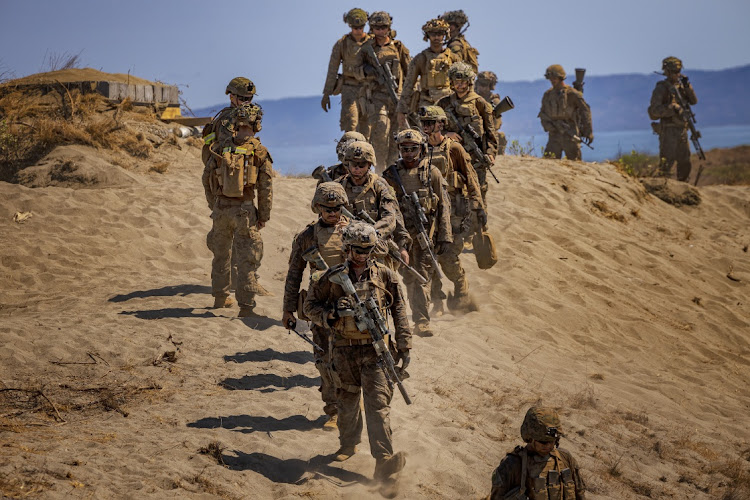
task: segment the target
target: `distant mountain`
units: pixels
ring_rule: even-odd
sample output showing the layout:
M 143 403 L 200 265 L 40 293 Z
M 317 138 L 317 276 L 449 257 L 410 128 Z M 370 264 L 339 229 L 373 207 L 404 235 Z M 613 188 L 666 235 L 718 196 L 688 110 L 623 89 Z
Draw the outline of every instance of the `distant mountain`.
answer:
M 319 147 L 311 156 L 319 157 L 324 150 L 325 160 L 334 161 L 334 141 L 340 137 L 339 122 L 340 107 L 338 98 L 333 98 L 333 108 L 327 113 L 322 112 L 319 96 L 286 98 L 277 100 L 259 101 L 264 110 L 263 129 L 260 136 L 277 157 L 284 154 L 284 147 L 306 148 Z M 593 76 L 585 78 L 584 94 L 592 109 L 594 132 L 601 131 L 641 130 L 650 128 L 647 109 L 652 91 L 657 81 L 664 77 L 656 74 L 627 74 L 623 75 Z M 750 100 L 746 96 L 746 83 L 750 78 L 750 65 L 717 71 L 686 71 L 695 88 L 700 102 L 693 108 L 700 126 L 739 125 L 750 124 Z M 509 135 L 543 135 L 537 116 L 543 92 L 550 86 L 546 79 L 527 82 L 500 82 L 497 89 L 502 96 L 509 95 L 516 107 L 503 116 L 503 130 Z M 197 116 L 213 116 L 224 104 L 194 110 Z M 310 162 L 312 158 L 299 160 Z

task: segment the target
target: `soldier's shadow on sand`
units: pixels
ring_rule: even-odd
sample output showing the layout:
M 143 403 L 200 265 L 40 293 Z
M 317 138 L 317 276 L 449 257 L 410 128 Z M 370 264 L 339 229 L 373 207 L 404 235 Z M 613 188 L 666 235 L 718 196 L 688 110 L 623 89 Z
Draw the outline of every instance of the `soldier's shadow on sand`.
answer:
M 254 330 L 263 331 L 268 329 L 274 326 L 282 326 L 280 319 L 268 317 L 263 315 L 253 315 L 253 316 L 241 318 L 233 318 L 234 321 L 241 321 L 245 325 L 250 328 Z
M 257 390 L 262 393 L 275 392 L 281 390 L 288 390 L 295 387 L 318 387 L 320 384 L 320 377 L 310 377 L 299 374 L 288 377 L 284 377 L 270 373 L 263 373 L 265 374 L 248 375 L 238 378 L 226 378 L 218 383 L 219 385 L 228 390 Z
M 123 302 L 137 298 L 175 296 L 185 296 L 193 294 L 204 294 L 211 295 L 212 291 L 211 287 L 202 285 L 190 284 L 184 284 L 180 285 L 170 286 L 147 290 L 134 291 L 127 294 L 119 294 L 110 298 L 108 302 Z
M 283 352 L 276 351 L 272 349 L 268 348 L 261 351 L 252 351 L 241 353 L 237 353 L 234 355 L 225 355 L 223 359 L 227 362 L 243 363 L 248 362 L 265 362 L 275 360 L 299 364 L 314 363 L 314 357 L 312 352 L 305 351 Z
M 139 319 L 149 320 L 169 318 L 214 318 L 217 316 L 209 311 L 195 312 L 196 308 L 164 308 L 162 309 L 127 311 L 121 311 L 119 314 L 136 316 Z
M 237 450 L 232 450 L 236 456 L 224 454 L 222 458 L 229 469 L 237 471 L 253 471 L 276 483 L 295 484 L 301 484 L 317 476 L 323 476 L 328 479 L 337 479 L 343 483 L 359 483 L 368 484 L 373 483 L 371 479 L 358 473 L 349 471 L 329 465 L 332 460 L 332 455 L 317 455 L 309 460 L 293 459 L 283 460 L 273 456 L 256 452 L 248 454 Z M 340 487 L 347 484 L 339 484 Z
M 266 416 L 236 415 L 237 416 L 217 417 L 209 417 L 187 424 L 187 427 L 212 429 L 221 428 L 243 433 L 288 431 L 289 430 L 308 431 L 320 428 L 327 417 L 324 415 L 315 420 L 310 420 L 302 415 L 295 415 L 279 419 L 274 417 Z

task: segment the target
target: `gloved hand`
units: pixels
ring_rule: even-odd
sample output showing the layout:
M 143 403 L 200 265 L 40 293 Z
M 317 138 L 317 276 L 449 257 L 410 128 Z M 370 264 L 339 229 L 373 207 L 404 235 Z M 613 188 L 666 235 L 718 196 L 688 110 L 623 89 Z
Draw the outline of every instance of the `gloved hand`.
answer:
M 402 360 L 401 370 L 405 370 L 409 366 L 410 362 L 410 350 L 405 348 L 398 350 L 397 355 L 396 363 Z
M 339 317 L 350 316 L 353 314 L 353 302 L 351 298 L 347 297 L 340 297 L 337 302 L 335 307 L 336 313 Z
M 440 241 L 436 243 L 435 249 L 435 253 L 438 255 L 442 255 L 448 248 L 450 244 L 449 242 Z
M 675 112 L 675 114 L 680 115 L 682 111 L 682 109 L 680 105 L 676 103 L 672 103 L 669 108 Z
M 484 209 L 477 209 L 476 211 L 476 215 L 478 223 L 484 228 L 487 224 L 487 215 Z
M 683 85 L 687 87 L 689 84 L 689 80 L 687 76 L 683 75 L 680 76 L 680 81 Z
M 327 112 L 331 107 L 329 94 L 324 94 L 321 101 L 321 105 L 324 111 Z
M 293 312 L 285 311 L 284 310 L 282 318 L 282 325 L 287 329 L 292 329 L 292 330 L 296 328 L 296 319 Z

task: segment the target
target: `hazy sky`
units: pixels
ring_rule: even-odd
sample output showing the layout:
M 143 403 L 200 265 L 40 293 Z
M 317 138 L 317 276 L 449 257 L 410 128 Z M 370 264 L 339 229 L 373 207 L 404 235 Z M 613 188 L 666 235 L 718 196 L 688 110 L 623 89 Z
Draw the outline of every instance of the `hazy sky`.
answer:
M 721 69 L 750 63 L 750 31 L 746 26 L 750 15 L 750 0 L 610 0 L 442 1 L 321 1 L 299 0 L 256 1 L 130 0 L 126 2 L 69 0 L 0 0 L 0 74 L 11 72 L 18 77 L 45 70 L 46 54 L 81 54 L 81 65 L 113 73 L 128 73 L 144 78 L 179 85 L 189 106 L 199 108 L 223 102 L 225 85 L 233 76 L 246 75 L 255 82 L 261 99 L 316 95 L 321 93 L 332 44 L 348 30 L 341 17 L 351 7 L 388 11 L 393 17 L 395 30 L 414 56 L 426 47 L 420 28 L 425 21 L 447 10 L 463 8 L 472 22 L 465 36 L 480 52 L 480 68 L 496 71 L 502 81 L 539 80 L 548 64 L 561 63 L 571 74 L 574 67 L 585 67 L 590 75 L 659 71 L 662 58 L 670 54 L 682 58 L 686 69 Z

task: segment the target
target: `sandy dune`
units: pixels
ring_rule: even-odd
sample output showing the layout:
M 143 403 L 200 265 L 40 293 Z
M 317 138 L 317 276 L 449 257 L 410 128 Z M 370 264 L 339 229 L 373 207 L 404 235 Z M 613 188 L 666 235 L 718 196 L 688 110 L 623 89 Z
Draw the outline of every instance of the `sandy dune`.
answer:
M 323 431 L 317 374 L 308 344 L 280 327 L 282 287 L 292 236 L 315 217 L 309 209 L 314 180 L 277 177 L 273 217 L 263 232 L 266 253 L 260 273 L 263 284 L 276 295 L 259 298 L 260 318 L 236 320 L 236 310 L 210 310 L 210 255 L 204 240 L 211 225 L 200 182 L 199 150 L 181 141 L 182 149 L 169 152 L 170 167 L 164 174 L 110 165 L 107 154 L 82 147 L 55 150 L 52 164 L 70 158 L 89 174 L 100 161 L 109 172 L 79 189 L 52 186 L 35 189 L 0 182 L 0 492 L 10 497 L 71 498 L 359 498 L 380 496 L 371 480 L 374 464 L 365 439 L 356 456 L 341 465 L 326 457 L 337 449 L 337 436 Z M 749 301 L 750 187 L 701 187 L 701 205 L 677 208 L 648 195 L 639 183 L 618 173 L 612 165 L 506 157 L 495 166 L 502 183 L 490 187 L 490 229 L 499 245 L 500 262 L 490 271 L 478 271 L 472 253 L 462 255 L 480 311 L 461 316 L 448 314 L 435 320 L 436 338 L 416 338 L 407 387 L 415 403 L 407 407 L 396 393 L 392 408 L 395 449 L 408 452 L 407 467 L 400 480 L 400 498 L 479 498 L 489 492 L 489 475 L 505 453 L 520 441 L 518 429 L 525 410 L 537 400 L 560 408 L 567 436 L 563 443 L 580 461 L 593 498 L 714 498 L 747 492 L 750 451 L 750 308 Z M 224 466 L 200 450 L 218 441 Z M 17 211 L 33 213 L 23 224 L 12 221 Z

